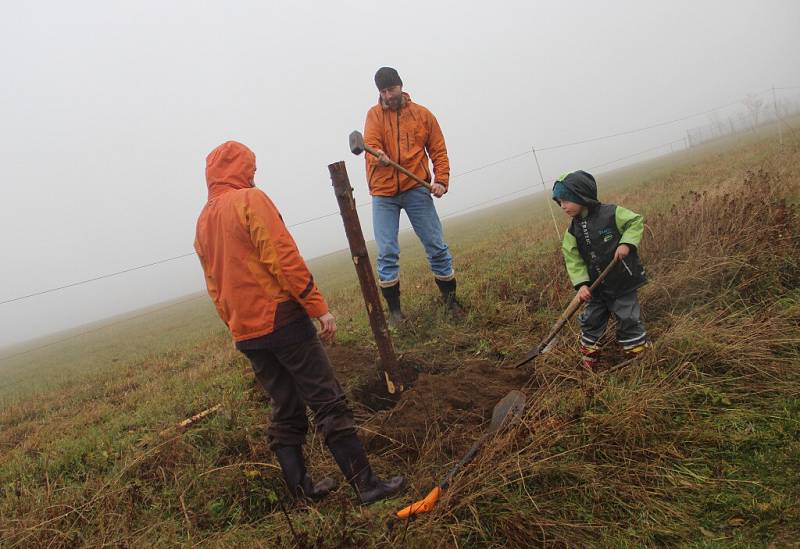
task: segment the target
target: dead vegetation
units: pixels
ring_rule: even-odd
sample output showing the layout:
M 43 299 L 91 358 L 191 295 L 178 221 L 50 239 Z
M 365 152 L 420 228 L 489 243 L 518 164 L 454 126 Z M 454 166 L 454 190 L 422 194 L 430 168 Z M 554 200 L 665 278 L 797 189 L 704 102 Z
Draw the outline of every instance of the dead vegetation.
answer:
M 532 346 L 571 296 L 559 257 L 551 242 L 531 241 L 530 232 L 541 234 L 539 220 L 461 249 L 466 293 L 473 312 L 465 325 L 443 327 L 424 285 L 424 267 L 411 272 L 404 284 L 421 287 L 410 303 L 410 324 L 396 339 L 405 363 L 417 372 L 416 384 L 393 407 L 376 413 L 357 400 L 356 410 L 378 471 L 404 470 L 412 484 L 402 499 L 357 509 L 346 486 L 315 508 L 287 507 L 277 471 L 262 435 L 266 419 L 264 398 L 243 374 L 246 366 L 221 337 L 201 349 L 189 349 L 142 364 L 120 365 L 103 391 L 76 388 L 38 402 L 17 403 L 0 414 L 0 533 L 4 546 L 202 545 L 207 546 L 480 546 L 531 547 L 761 544 L 800 537 L 800 291 L 800 227 L 796 205 L 800 184 L 797 141 L 779 151 L 769 142 L 743 148 L 676 171 L 664 178 L 617 190 L 614 200 L 645 212 L 648 228 L 643 253 L 651 283 L 641 291 L 643 310 L 656 347 L 638 362 L 617 370 L 612 341 L 600 373 L 588 374 L 578 368 L 576 339 L 565 336 L 555 351 L 521 371 L 500 371 L 497 366 Z M 386 523 L 392 512 L 426 493 L 480 434 L 493 405 L 509 390 L 524 386 L 529 401 L 524 419 L 500 435 L 458 476 L 433 513 L 411 522 Z M 373 364 L 355 286 L 333 303 L 350 332 L 363 340 L 331 349 L 332 360 L 350 388 L 368 383 Z M 221 401 L 221 410 L 184 432 L 162 441 L 158 432 Z M 309 442 L 310 463 L 314 474 L 336 474 L 335 465 L 316 439 Z

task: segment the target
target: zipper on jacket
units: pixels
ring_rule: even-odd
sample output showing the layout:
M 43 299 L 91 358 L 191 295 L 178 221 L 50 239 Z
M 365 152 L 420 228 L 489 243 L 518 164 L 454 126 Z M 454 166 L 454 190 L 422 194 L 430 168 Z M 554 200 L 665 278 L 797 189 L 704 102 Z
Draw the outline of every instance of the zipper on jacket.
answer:
M 398 158 L 397 163 L 401 166 L 401 151 L 400 128 L 400 110 L 398 107 L 397 116 L 397 138 Z M 397 180 L 397 195 L 401 194 L 400 193 L 400 171 L 395 169 Z

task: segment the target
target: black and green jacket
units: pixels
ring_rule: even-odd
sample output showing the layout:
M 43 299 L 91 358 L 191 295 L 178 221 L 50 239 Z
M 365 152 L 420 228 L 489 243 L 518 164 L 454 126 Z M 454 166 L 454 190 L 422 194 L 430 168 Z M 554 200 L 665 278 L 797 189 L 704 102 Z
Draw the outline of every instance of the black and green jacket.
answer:
M 646 283 L 645 272 L 638 255 L 638 247 L 642 239 L 644 227 L 643 218 L 638 214 L 620 206 L 600 203 L 597 199 L 596 185 L 592 177 L 583 177 L 584 172 L 575 172 L 560 181 L 587 203 L 584 216 L 574 218 L 564 236 L 562 247 L 568 273 L 575 288 L 592 283 L 612 260 L 616 249 L 621 244 L 629 245 L 631 251 L 624 261 L 615 267 L 598 290 L 603 295 L 614 298 L 636 289 Z

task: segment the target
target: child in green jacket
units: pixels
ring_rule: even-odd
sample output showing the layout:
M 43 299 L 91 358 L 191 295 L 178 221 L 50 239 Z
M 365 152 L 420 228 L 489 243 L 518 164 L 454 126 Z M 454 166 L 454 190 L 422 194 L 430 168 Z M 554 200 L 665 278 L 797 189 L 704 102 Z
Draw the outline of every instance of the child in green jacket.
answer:
M 597 366 L 600 350 L 599 342 L 605 331 L 609 317 L 613 314 L 617 322 L 617 340 L 629 358 L 635 358 L 648 347 L 647 333 L 641 320 L 637 291 L 646 281 L 644 270 L 638 256 L 638 247 L 643 234 L 644 223 L 640 215 L 620 206 L 600 203 L 597 198 L 597 185 L 593 175 L 583 171 L 576 171 L 564 175 L 554 183 L 553 198 L 572 221 L 563 238 L 562 248 L 569 277 L 581 300 L 588 303 L 579 318 L 581 329 L 580 341 L 583 365 L 591 370 Z M 620 261 L 593 293 L 589 291 L 589 287 L 615 256 Z

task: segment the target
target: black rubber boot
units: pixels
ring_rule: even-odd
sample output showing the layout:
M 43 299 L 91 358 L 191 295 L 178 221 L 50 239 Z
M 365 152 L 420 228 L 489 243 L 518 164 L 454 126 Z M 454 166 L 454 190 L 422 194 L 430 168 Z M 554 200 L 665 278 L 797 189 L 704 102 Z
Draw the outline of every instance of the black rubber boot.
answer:
M 466 314 L 462 306 L 458 301 L 456 297 L 456 290 L 457 284 L 455 278 L 445 281 L 437 278 L 435 281 L 442 295 L 442 297 L 447 313 L 455 320 L 463 320 Z
M 353 488 L 362 504 L 366 505 L 395 495 L 405 487 L 405 476 L 396 476 L 387 481 L 381 480 L 374 474 L 369 462 L 363 445 L 355 433 L 339 437 L 327 444 L 344 476 Z
M 389 287 L 381 287 L 381 291 L 388 306 L 388 323 L 391 328 L 397 328 L 402 322 L 404 318 L 401 310 L 400 293 L 400 285 L 399 282 Z
M 325 478 L 315 484 L 307 473 L 302 448 L 298 446 L 285 446 L 275 449 L 274 451 L 282 470 L 285 481 L 290 492 L 295 499 L 308 499 L 316 502 L 328 495 L 336 486 L 336 482 L 330 478 Z

